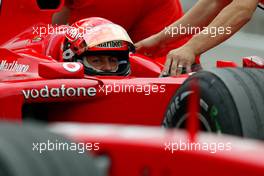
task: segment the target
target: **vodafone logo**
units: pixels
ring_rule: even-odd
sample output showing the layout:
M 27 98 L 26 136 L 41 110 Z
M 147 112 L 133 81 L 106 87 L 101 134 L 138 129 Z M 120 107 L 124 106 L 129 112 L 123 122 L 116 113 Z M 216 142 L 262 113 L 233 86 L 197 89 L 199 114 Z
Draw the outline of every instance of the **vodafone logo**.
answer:
M 81 66 L 79 63 L 63 63 L 63 66 L 66 71 L 72 72 L 76 72 L 80 70 Z

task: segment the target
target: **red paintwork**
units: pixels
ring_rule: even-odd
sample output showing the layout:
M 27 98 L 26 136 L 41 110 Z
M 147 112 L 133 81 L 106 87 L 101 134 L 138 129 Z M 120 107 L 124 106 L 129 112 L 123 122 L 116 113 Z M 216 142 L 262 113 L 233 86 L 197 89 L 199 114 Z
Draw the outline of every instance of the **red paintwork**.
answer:
M 84 76 L 82 67 L 76 72 L 67 72 L 62 65 L 61 58 L 60 42 L 62 42 L 62 36 L 44 35 L 41 40 L 37 41 L 39 35 L 34 35 L 32 29 L 27 26 L 40 22 L 50 22 L 52 11 L 39 11 L 34 4 L 35 0 L 21 0 L 16 4 L 9 0 L 2 0 L 3 4 L 0 19 L 1 24 L 6 24 L 5 28 L 1 28 L 0 44 L 27 27 L 27 31 L 9 41 L 0 47 L 0 69 L 7 63 L 13 63 L 12 69 L 16 71 L 15 64 L 23 64 L 25 72 L 5 71 L 0 71 L 0 118 L 7 120 L 22 121 L 22 109 L 24 105 L 38 104 L 40 108 L 48 109 L 47 121 L 65 121 L 107 123 L 153 125 L 160 126 L 166 109 L 171 98 L 189 75 L 183 75 L 178 77 L 158 78 L 162 68 L 159 63 L 140 55 L 130 55 L 132 74 L 127 77 L 94 77 Z M 205 135 L 195 135 L 195 132 L 188 136 L 184 132 L 166 131 L 159 128 L 137 128 L 125 126 L 82 126 L 78 125 L 73 128 L 62 125 L 57 131 L 71 137 L 78 142 L 100 142 L 100 150 L 97 154 L 107 154 L 111 160 L 110 175 L 143 175 L 148 172 L 152 175 L 212 175 L 216 176 L 229 175 L 263 175 L 264 171 L 263 158 L 263 144 L 244 140 L 241 146 L 242 140 Z M 114 84 L 121 85 L 165 85 L 165 92 L 146 95 L 142 93 L 112 93 L 107 95 L 103 92 L 97 92 L 96 96 L 92 97 L 87 96 L 83 97 L 35 98 L 26 99 L 22 91 L 33 90 L 44 90 L 45 86 L 52 88 L 58 88 L 62 86 L 75 88 L 82 87 L 87 89 L 93 87 L 98 91 L 103 86 L 109 86 Z M 232 152 L 222 152 L 215 154 L 210 154 L 205 152 L 179 151 L 172 154 L 164 150 L 164 142 L 177 142 L 181 139 L 186 140 L 191 136 L 197 137 L 195 141 L 212 143 L 217 142 L 231 142 L 233 146 Z M 22 6 L 26 1 L 33 6 Z M 9 13 L 11 6 L 15 13 Z M 17 23 L 7 23 L 11 20 Z M 27 12 L 27 8 L 34 9 Z
M 0 52 L 0 65 L 6 63 L 14 63 L 23 65 L 28 68 L 25 73 L 6 70 L 1 72 L 0 77 L 1 84 L 0 89 L 1 93 L 0 98 L 2 106 L 6 108 L 0 108 L 0 116 L 9 119 L 21 120 L 22 116 L 21 112 L 23 105 L 33 103 L 38 103 L 40 107 L 49 109 L 47 116 L 48 121 L 70 121 L 87 122 L 110 123 L 136 124 L 155 125 L 160 125 L 169 102 L 171 98 L 179 87 L 189 75 L 183 75 L 178 77 L 162 78 L 158 78 L 163 66 L 153 60 L 139 55 L 134 54 L 130 56 L 132 74 L 127 77 L 96 77 L 82 76 L 82 69 L 75 73 L 68 73 L 62 66 L 61 58 L 59 56 L 61 52 L 59 45 L 62 40 L 60 36 L 49 35 L 45 35 L 40 39 L 35 40 L 38 36 L 32 33 L 34 29 L 30 28 L 1 47 Z M 37 90 L 44 92 L 43 87 L 48 86 L 49 91 L 53 88 L 61 88 L 62 84 L 67 88 L 71 87 L 76 88 L 81 87 L 87 89 L 91 87 L 96 88 L 97 92 L 96 96 L 92 97 L 86 96 L 77 97 L 37 98 L 32 98 L 26 99 L 25 92 L 32 91 L 35 96 Z M 121 86 L 129 85 L 145 87 L 146 93 L 131 92 L 127 92 L 111 93 L 99 92 L 102 86 L 108 86 L 108 91 L 110 85 Z M 157 93 L 157 87 L 154 88 L 154 92 L 149 95 L 148 88 L 151 85 L 157 86 L 161 92 Z
M 234 67 L 234 68 L 239 66 L 234 62 L 232 61 L 228 61 L 220 60 L 218 61 L 217 62 L 217 66 L 216 64 L 217 68 L 219 68 Z
M 80 63 L 62 63 L 39 63 L 38 72 L 40 77 L 42 77 L 48 79 L 55 79 L 76 78 L 83 78 L 84 76 L 84 68 L 82 64 Z M 61 68 L 66 66 L 64 65 L 66 64 L 67 67 L 71 67 L 68 69 L 75 68 L 76 68 L 76 64 L 80 68 L 77 68 L 77 71 L 74 71 L 72 72 L 65 69 L 61 69 Z
M 189 103 L 188 105 L 188 109 L 189 115 L 187 122 L 187 129 L 189 133 L 189 138 L 191 142 L 195 142 L 196 141 L 197 133 L 199 130 L 199 124 L 198 115 L 197 115 L 199 112 L 199 103 L 200 99 L 199 92 L 198 80 L 194 79 L 191 84 L 191 88 L 193 92 L 190 96 L 188 101 L 193 103 Z
M 99 143 L 99 151 L 95 151 L 97 155 L 102 155 L 108 157 L 109 161 L 109 175 L 114 176 L 132 176 L 143 175 L 162 176 L 179 175 L 230 176 L 238 175 L 243 176 L 253 175 L 256 176 L 262 176 L 264 172 L 264 164 L 263 160 L 264 154 L 264 144 L 261 142 L 211 134 L 206 134 L 202 133 L 198 134 L 196 142 L 202 144 L 215 145 L 225 145 L 226 150 L 213 153 L 201 150 L 179 150 L 173 152 L 165 149 L 165 144 L 173 143 L 188 142 L 188 135 L 183 131 L 175 130 L 171 131 L 157 128 L 111 125 L 103 125 L 57 124 L 49 128 L 54 132 L 59 133 L 69 137 L 77 142 L 86 143 Z M 231 146 L 231 150 L 228 150 L 227 144 Z M 223 148 L 218 149 L 223 150 Z
M 110 123 L 155 125 L 159 126 L 163 120 L 164 114 L 171 98 L 184 81 L 188 78 L 188 75 L 183 75 L 176 77 L 158 78 L 163 66 L 153 60 L 140 55 L 134 54 L 130 56 L 132 74 L 127 77 L 95 77 L 83 76 L 82 66 L 78 71 L 74 73 L 66 71 L 63 66 L 60 56 L 62 52 L 60 47 L 63 40 L 63 35 L 46 35 L 40 36 L 34 33 L 33 27 L 28 29 L 5 44 L 0 51 L 0 70 L 2 69 L 0 76 L 1 85 L 0 88 L 1 95 L 0 96 L 1 104 L 0 117 L 10 119 L 21 121 L 22 117 L 21 111 L 23 106 L 31 103 L 38 104 L 41 109 L 45 108 L 49 109 L 46 115 L 47 121 L 70 121 L 85 122 Z M 49 94 L 52 88 L 61 89 L 67 89 L 71 95 L 71 92 L 81 92 L 80 88 L 87 90 L 90 88 L 96 88 L 96 96 L 67 96 L 62 93 L 55 98 L 50 95 L 49 98 L 43 97 L 33 98 L 42 92 L 49 91 Z M 146 92 L 132 91 L 129 92 L 129 88 L 122 92 L 102 92 L 102 86 L 108 90 L 126 86 L 131 86 L 145 88 Z M 3 71 L 3 66 L 8 63 L 11 66 Z M 18 65 L 24 68 L 23 72 L 13 65 Z M 154 87 L 152 93 L 149 92 L 150 85 Z M 31 93 L 31 99 L 26 97 Z M 227 66 L 233 65 L 229 63 Z M 69 90 L 72 88 L 76 90 Z
M 42 10 L 38 7 L 37 2 L 36 0 L 1 0 L 0 20 L 1 27 L 0 32 L 1 35 L 0 40 L 0 44 L 1 44 L 12 38 L 14 36 L 18 34 L 22 31 L 31 26 L 38 23 L 51 23 L 51 18 L 53 13 L 59 11 L 62 7 L 64 3 L 64 0 L 53 0 L 56 1 L 60 1 L 61 5 L 57 9 L 53 10 Z

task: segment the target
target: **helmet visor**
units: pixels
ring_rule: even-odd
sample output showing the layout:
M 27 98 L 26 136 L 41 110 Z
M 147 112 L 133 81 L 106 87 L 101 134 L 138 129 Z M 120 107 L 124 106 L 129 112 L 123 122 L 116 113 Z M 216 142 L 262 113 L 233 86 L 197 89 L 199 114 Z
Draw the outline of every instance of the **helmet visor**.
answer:
M 125 30 L 125 29 L 118 25 L 114 24 L 104 24 L 95 27 L 89 30 L 84 33 L 83 37 L 88 48 L 90 48 L 94 47 L 103 43 L 114 41 L 125 41 L 133 45 L 133 43 L 129 36 Z

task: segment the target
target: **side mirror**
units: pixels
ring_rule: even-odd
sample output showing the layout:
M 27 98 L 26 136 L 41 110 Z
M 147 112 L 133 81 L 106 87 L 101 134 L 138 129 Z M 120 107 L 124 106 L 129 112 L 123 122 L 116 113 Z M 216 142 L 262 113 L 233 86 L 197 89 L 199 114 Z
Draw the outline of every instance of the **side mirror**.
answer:
M 39 63 L 38 68 L 38 72 L 40 77 L 47 79 L 73 79 L 84 78 L 84 68 L 82 64 L 77 62 L 61 62 L 59 63 Z

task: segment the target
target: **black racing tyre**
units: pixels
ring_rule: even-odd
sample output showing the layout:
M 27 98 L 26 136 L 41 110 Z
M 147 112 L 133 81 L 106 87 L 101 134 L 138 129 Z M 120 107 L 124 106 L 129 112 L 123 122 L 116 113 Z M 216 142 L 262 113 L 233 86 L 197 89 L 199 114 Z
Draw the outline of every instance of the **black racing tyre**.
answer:
M 229 134 L 239 136 L 258 139 L 264 139 L 264 70 L 258 69 L 249 69 L 237 68 L 233 69 L 229 68 L 223 69 L 213 69 L 196 73 L 186 80 L 176 93 L 169 104 L 163 123 L 163 126 L 167 128 L 185 128 L 188 115 L 188 109 L 189 97 L 193 92 L 191 87 L 193 79 L 197 82 L 199 91 L 200 99 L 199 103 L 200 111 L 198 114 L 200 125 L 200 129 L 204 131 Z
M 4 123 L 0 123 L 0 175 L 7 176 L 72 176 L 103 175 L 96 164 L 95 158 L 86 153 L 80 154 L 75 151 L 63 150 L 49 151 L 45 151 L 41 153 L 35 149 L 33 144 L 50 141 L 56 142 L 57 141 L 70 144 L 71 142 L 63 137 L 49 132 L 43 129 L 36 125 L 30 126 L 14 124 Z

